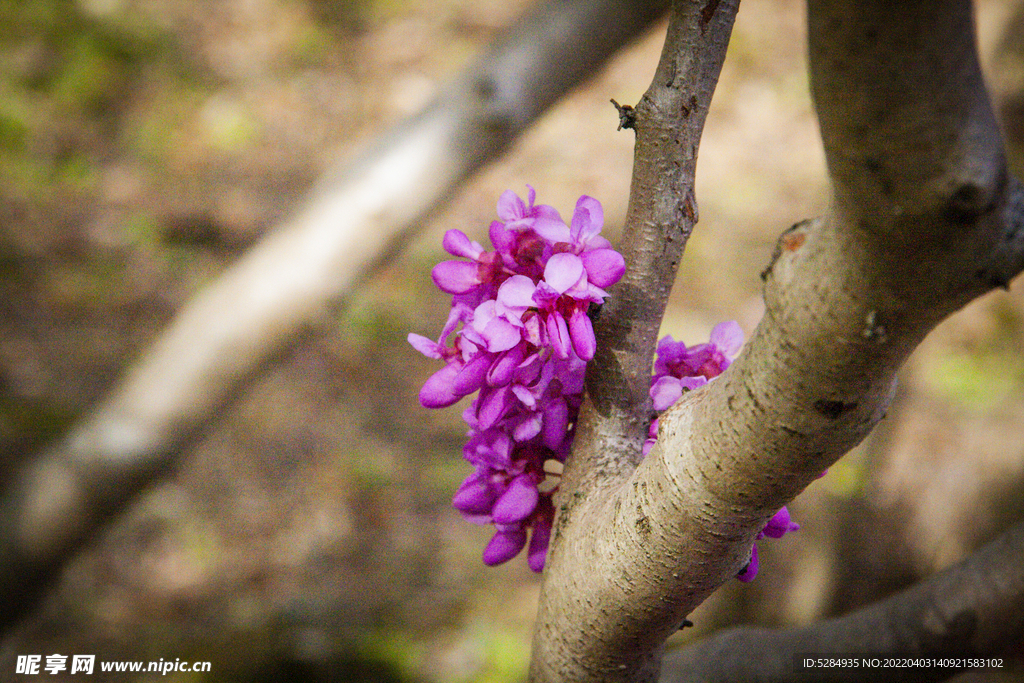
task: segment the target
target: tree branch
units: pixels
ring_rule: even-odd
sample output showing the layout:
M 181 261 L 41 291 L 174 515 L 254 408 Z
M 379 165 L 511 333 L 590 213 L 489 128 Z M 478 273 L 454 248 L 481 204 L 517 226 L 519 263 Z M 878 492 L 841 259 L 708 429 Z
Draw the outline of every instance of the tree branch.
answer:
M 658 443 L 623 485 L 631 464 L 639 458 L 651 348 L 665 288 L 676 262 L 682 231 L 664 230 L 686 216 L 686 194 L 677 187 L 653 184 L 653 198 L 630 201 L 670 207 L 681 219 L 630 224 L 626 242 L 631 275 L 609 299 L 642 311 L 603 331 L 600 367 L 587 382 L 592 404 L 581 412 L 577 443 L 566 473 L 534 642 L 533 680 L 646 681 L 656 676 L 659 647 L 685 616 L 747 563 L 754 538 L 772 515 L 864 437 L 885 414 L 899 366 L 933 326 L 971 299 L 1009 280 L 1024 267 L 1019 220 L 1020 187 L 1008 180 L 1000 137 L 977 66 L 970 1 L 811 0 L 809 6 L 812 85 L 834 191 L 833 207 L 823 219 L 801 223 L 783 235 L 765 277 L 766 314 L 742 354 L 724 374 L 662 415 Z M 638 128 L 638 167 L 647 163 L 648 148 L 675 141 L 669 133 L 642 142 Z M 675 19 L 689 12 L 692 30 L 701 7 L 682 1 L 674 6 Z M 654 177 L 635 182 L 633 192 L 643 198 Z M 690 113 L 676 98 L 675 126 Z M 600 318 L 624 315 L 608 306 Z
M 562 94 L 592 74 L 612 53 L 660 17 L 668 1 L 602 0 L 554 0 L 537 5 L 423 112 L 386 135 L 361 158 L 326 175 L 302 210 L 186 305 L 170 326 L 107 398 L 63 439 L 31 462 L 0 498 L 0 573 L 6 580 L 0 603 L 0 632 L 15 622 L 72 552 L 108 518 L 133 500 L 144 485 L 173 464 L 181 450 L 266 366 L 299 338 L 299 332 L 324 322 L 330 307 L 338 304 L 380 259 L 408 237 L 471 174 L 502 151 Z
M 739 0 L 679 0 L 673 3 L 665 45 L 653 82 L 635 109 L 636 151 L 631 192 L 621 249 L 627 264 L 626 274 L 594 321 L 599 353 L 588 369 L 586 398 L 576 429 L 574 452 L 563 472 L 554 540 L 549 555 L 534 641 L 531 675 L 534 681 L 642 681 L 655 679 L 663 641 L 678 628 L 683 615 L 666 604 L 661 589 L 649 590 L 665 573 L 652 574 L 650 565 L 663 565 L 662 544 L 647 545 L 647 534 L 631 503 L 620 505 L 618 490 L 636 467 L 650 419 L 649 383 L 653 354 L 662 317 L 683 250 L 697 217 L 693 185 L 700 136 L 729 40 Z
M 1019 560 L 1024 556 L 1024 521 L 1019 523 L 963 561 L 908 589 L 853 613 L 801 628 L 778 630 L 743 628 L 720 632 L 691 647 L 666 655 L 662 683 L 757 681 L 761 683 L 780 683 L 797 679 L 807 683 L 831 681 L 914 681 L 922 683 L 946 680 L 962 670 L 949 667 L 910 669 L 855 668 L 803 669 L 796 675 L 796 660 L 805 656 L 845 657 L 876 656 L 943 658 L 955 657 L 998 658 L 1024 647 L 1024 568 Z

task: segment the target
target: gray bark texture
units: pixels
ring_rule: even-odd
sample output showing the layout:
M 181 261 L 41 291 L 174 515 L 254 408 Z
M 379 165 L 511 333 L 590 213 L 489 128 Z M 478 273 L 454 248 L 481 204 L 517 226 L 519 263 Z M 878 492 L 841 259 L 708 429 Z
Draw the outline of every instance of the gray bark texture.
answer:
M 64 438 L 26 465 L 0 497 L 0 574 L 6 582 L 0 600 L 0 633 L 14 624 L 73 553 L 137 495 L 146 484 L 173 466 L 180 454 L 245 386 L 288 348 L 330 318 L 330 312 L 382 260 L 395 249 L 475 171 L 494 158 L 563 94 L 598 70 L 603 62 L 662 15 L 668 2 L 624 0 L 553 0 L 538 4 L 457 79 L 426 110 L 383 136 L 378 144 L 350 164 L 327 173 L 301 209 L 213 283 L 189 301 L 154 345 L 143 353 L 112 392 Z
M 628 276 L 615 288 L 596 325 L 600 352 L 588 374 L 589 399 L 582 409 L 572 458 L 566 466 L 534 640 L 533 681 L 655 681 L 663 643 L 688 613 L 745 565 L 755 536 L 769 518 L 870 432 L 884 415 L 894 390 L 896 371 L 925 335 L 942 319 L 991 288 L 1006 285 L 1024 266 L 1024 193 L 1007 171 L 1002 142 L 977 62 L 971 4 L 966 0 L 887 2 L 883 0 L 809 0 L 810 79 L 833 190 L 832 206 L 823 218 L 799 223 L 781 236 L 774 258 L 764 274 L 766 313 L 741 355 L 724 374 L 662 414 L 657 446 L 637 465 L 648 413 L 646 393 L 655 334 L 685 238 L 697 217 L 691 182 L 701 121 L 711 96 L 735 3 L 675 1 L 663 59 L 650 90 L 636 109 L 637 155 L 624 244 Z M 895 623 L 880 649 L 895 653 L 902 644 Z
M 749 683 L 779 683 L 796 680 L 806 683 L 824 683 L 832 681 L 911 681 L 921 683 L 945 680 L 967 668 L 952 666 L 890 668 L 853 666 L 803 669 L 797 675 L 797 662 L 807 657 L 861 658 L 895 656 L 931 661 L 956 658 L 999 659 L 1019 654 L 1024 644 L 1024 574 L 1018 566 L 1024 554 L 1024 522 L 1019 523 L 962 562 L 898 594 L 847 615 L 802 628 L 779 630 L 741 628 L 720 632 L 694 646 L 666 656 L 661 683 L 724 683 L 738 681 Z

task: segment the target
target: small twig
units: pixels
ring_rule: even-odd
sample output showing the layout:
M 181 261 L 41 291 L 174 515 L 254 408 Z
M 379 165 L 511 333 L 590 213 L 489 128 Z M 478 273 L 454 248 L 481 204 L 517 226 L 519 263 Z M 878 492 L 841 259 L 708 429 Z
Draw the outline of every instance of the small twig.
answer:
M 623 129 L 634 129 L 636 121 L 636 113 L 634 108 L 629 105 L 620 105 L 614 98 L 609 101 L 614 105 L 618 112 L 619 116 L 619 123 L 616 130 L 619 131 Z

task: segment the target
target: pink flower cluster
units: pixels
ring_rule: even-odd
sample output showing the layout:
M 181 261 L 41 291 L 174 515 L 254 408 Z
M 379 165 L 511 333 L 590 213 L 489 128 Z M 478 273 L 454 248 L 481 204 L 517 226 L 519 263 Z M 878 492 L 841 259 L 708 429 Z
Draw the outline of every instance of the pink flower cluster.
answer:
M 445 232 L 443 249 L 462 260 L 442 261 L 431 272 L 436 286 L 453 296 L 451 310 L 437 342 L 413 333 L 407 339 L 422 354 L 446 362 L 423 386 L 418 397 L 426 408 L 443 408 L 478 391 L 463 416 L 469 427 L 463 456 L 474 468 L 453 497 L 453 505 L 471 522 L 494 525 L 496 531 L 482 554 L 488 566 L 507 562 L 528 546 L 527 563 L 537 573 L 544 567 L 554 514 L 552 497 L 557 485 L 547 463 L 564 461 L 570 450 L 582 397 L 586 362 L 595 355 L 596 341 L 588 310 L 592 303 L 600 304 L 608 294 L 602 289 L 616 283 L 625 271 L 624 259 L 600 233 L 604 215 L 599 201 L 585 195 L 578 200 L 570 224 L 565 224 L 553 207 L 535 204 L 535 191 L 530 187 L 526 203 L 510 190 L 501 195 L 488 234 L 495 250 L 489 252 L 457 229 Z M 707 343 L 690 347 L 667 336 L 660 341 L 650 393 L 655 411 L 667 410 L 687 391 L 701 387 L 726 369 L 744 341 L 737 322 L 716 325 Z M 777 538 L 797 528 L 784 506 L 757 537 Z M 756 544 L 749 563 L 736 578 L 750 582 L 758 571 Z M 657 438 L 658 419 L 653 419 L 643 452 L 646 456 Z
M 658 344 L 654 375 L 651 382 L 650 394 L 654 410 L 662 412 L 677 402 L 686 391 L 697 389 L 722 373 L 736 356 L 743 343 L 743 332 L 735 321 L 728 321 L 715 326 L 711 332 L 709 342 L 688 348 L 683 342 L 675 342 L 670 335 L 662 338 Z M 788 510 L 784 505 L 769 521 L 756 538 L 781 538 L 784 534 L 800 529 L 799 525 L 791 521 Z M 750 582 L 757 576 L 759 566 L 758 551 L 756 544 L 752 547 L 750 560 L 736 578 L 744 582 Z M 655 418 L 650 425 L 648 437 L 643 447 L 643 454 L 647 455 L 656 442 L 659 424 L 659 419 Z
M 446 407 L 475 392 L 480 392 L 463 414 L 470 428 L 463 455 L 475 469 L 456 492 L 452 504 L 473 522 L 494 525 L 496 532 L 482 554 L 486 565 L 500 564 L 521 553 L 529 538 L 528 565 L 536 572 L 544 567 L 554 510 L 551 499 L 555 487 L 545 466 L 549 461 L 563 462 L 571 447 L 573 428 L 582 398 L 585 363 L 595 355 L 596 342 L 588 311 L 591 303 L 601 304 L 607 295 L 603 288 L 618 282 L 625 270 L 623 258 L 600 233 L 604 215 L 599 201 L 585 195 L 578 200 L 569 226 L 551 206 L 536 205 L 533 187 L 525 203 L 510 190 L 500 196 L 496 210 L 500 219 L 491 223 L 489 234 L 494 250 L 489 252 L 458 230 L 448 230 L 442 242 L 447 253 L 465 259 L 445 261 L 434 267 L 431 278 L 440 289 L 453 295 L 451 311 L 437 341 L 410 333 L 408 342 L 426 356 L 445 361 L 445 366 L 429 378 L 420 391 L 420 402 L 427 408 Z

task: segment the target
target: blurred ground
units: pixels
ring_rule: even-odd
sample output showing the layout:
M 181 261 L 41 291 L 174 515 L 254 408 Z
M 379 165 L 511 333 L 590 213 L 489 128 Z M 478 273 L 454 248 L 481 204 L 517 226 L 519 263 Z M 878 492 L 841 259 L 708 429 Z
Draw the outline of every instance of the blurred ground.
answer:
M 459 410 L 427 412 L 414 397 L 433 366 L 405 344 L 406 332 L 437 333 L 448 303 L 428 280 L 445 229 L 456 226 L 482 242 L 500 191 L 534 185 L 541 200 L 568 214 L 580 193 L 602 199 L 613 240 L 625 212 L 633 144 L 608 101 L 635 102 L 646 88 L 661 48 L 657 31 L 628 50 L 540 122 L 504 159 L 470 183 L 406 250 L 348 303 L 331 335 L 301 345 L 238 402 L 167 480 L 157 485 L 73 564 L 41 610 L 0 653 L 0 680 L 9 680 L 14 654 L 94 653 L 105 659 L 212 659 L 212 674 L 176 681 L 516 681 L 526 666 L 538 580 L 519 561 L 488 570 L 477 559 L 489 534 L 458 519 L 447 502 L 468 468 L 461 462 Z M 65 428 L 113 383 L 125 364 L 159 333 L 179 305 L 289 212 L 321 170 L 424 104 L 441 84 L 519 13 L 524 2 L 244 0 L 40 0 L 0 3 L 0 436 L 0 473 L 11 477 L 18 462 Z M 751 586 L 727 586 L 700 610 L 692 636 L 735 621 L 794 624 L 869 601 L 954 561 L 1024 513 L 1024 309 L 1020 284 L 988 296 L 940 328 L 911 360 L 896 404 L 883 428 L 793 504 L 804 530 L 766 550 L 761 577 Z M 746 0 L 739 18 L 701 148 L 698 183 L 700 223 L 690 243 L 664 330 L 681 340 L 700 341 L 716 321 L 736 317 L 749 333 L 760 315 L 760 274 L 781 230 L 827 206 L 823 162 L 806 88 L 801 3 Z M 1012 3 L 990 0 L 979 5 L 983 53 L 991 56 Z

